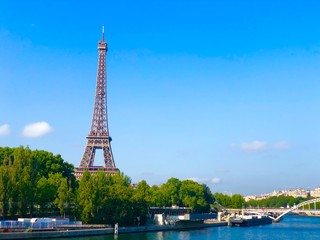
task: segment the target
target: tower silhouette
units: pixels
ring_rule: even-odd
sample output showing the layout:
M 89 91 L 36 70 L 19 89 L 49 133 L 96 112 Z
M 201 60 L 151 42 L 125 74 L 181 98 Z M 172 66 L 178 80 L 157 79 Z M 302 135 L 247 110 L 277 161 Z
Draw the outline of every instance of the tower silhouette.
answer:
M 87 143 L 79 167 L 75 169 L 75 175 L 77 179 L 81 178 L 83 173 L 87 168 L 90 173 L 94 173 L 102 170 L 106 173 L 115 174 L 118 170 L 115 164 L 110 143 L 112 139 L 109 135 L 108 125 L 107 108 L 106 77 L 106 54 L 108 50 L 107 43 L 104 38 L 104 26 L 102 29 L 102 38 L 98 44 L 98 64 L 96 84 L 96 91 L 95 96 L 94 107 L 90 132 L 87 137 Z M 95 154 L 97 149 L 102 149 L 103 158 L 104 162 L 104 166 L 93 166 L 94 162 Z

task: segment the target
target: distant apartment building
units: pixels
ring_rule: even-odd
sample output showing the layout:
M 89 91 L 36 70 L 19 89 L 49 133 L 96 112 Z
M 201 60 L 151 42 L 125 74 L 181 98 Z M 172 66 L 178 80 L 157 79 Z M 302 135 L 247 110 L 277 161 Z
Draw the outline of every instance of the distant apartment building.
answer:
M 309 197 L 313 197 L 315 198 L 320 197 L 320 187 L 318 187 L 311 191 L 310 190 L 306 190 L 301 188 L 292 190 L 285 190 L 275 191 L 268 193 L 266 193 L 259 195 L 245 196 L 244 198 L 246 202 L 247 202 L 251 200 L 259 200 L 266 199 L 271 197 L 286 196 L 291 196 L 295 198 L 300 197 L 305 198 Z
M 320 187 L 316 188 L 314 190 L 310 191 L 310 196 L 315 198 L 319 198 L 320 196 Z
M 292 190 L 286 191 L 288 192 L 284 195 L 287 196 L 291 196 L 295 198 L 299 197 L 306 198 L 310 196 L 310 192 L 311 191 L 307 190 L 301 188 L 299 189 Z

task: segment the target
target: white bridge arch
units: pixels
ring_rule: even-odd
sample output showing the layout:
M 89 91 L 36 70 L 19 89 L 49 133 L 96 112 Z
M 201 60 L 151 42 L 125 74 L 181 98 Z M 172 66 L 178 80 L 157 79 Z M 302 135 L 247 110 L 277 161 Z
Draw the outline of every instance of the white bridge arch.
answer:
M 276 218 L 273 218 L 269 216 L 271 218 L 275 221 L 273 222 L 278 222 L 283 216 L 299 208 L 300 207 L 302 207 L 309 204 L 314 203 L 320 202 L 320 198 L 315 198 L 317 199 L 312 199 L 301 203 L 295 206 L 294 206 L 291 208 L 284 212 Z

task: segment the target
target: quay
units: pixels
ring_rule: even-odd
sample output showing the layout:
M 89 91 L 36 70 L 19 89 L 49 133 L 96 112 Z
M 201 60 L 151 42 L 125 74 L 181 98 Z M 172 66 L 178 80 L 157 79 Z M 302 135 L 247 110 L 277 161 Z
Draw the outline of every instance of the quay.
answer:
M 71 230 L 67 229 L 63 230 L 41 231 L 29 232 L 4 232 L 0 233 L 0 239 L 8 240 L 11 239 L 45 239 L 49 238 L 72 237 L 77 237 L 101 235 L 109 235 L 114 234 L 115 230 L 114 228 L 96 228 L 94 229 L 87 229 Z M 197 222 L 186 222 L 182 221 L 172 225 L 152 225 L 148 226 L 126 227 L 118 227 L 118 234 L 133 233 L 143 232 L 166 231 L 170 231 L 192 229 L 198 229 L 212 227 L 227 226 L 227 222 L 222 222 L 214 221 L 209 223 Z

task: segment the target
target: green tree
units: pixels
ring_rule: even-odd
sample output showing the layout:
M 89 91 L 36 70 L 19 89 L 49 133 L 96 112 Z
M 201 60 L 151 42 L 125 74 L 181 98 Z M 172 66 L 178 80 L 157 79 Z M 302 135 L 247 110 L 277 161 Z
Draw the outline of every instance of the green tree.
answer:
M 71 164 L 66 162 L 62 159 L 61 155 L 54 155 L 50 152 L 49 152 L 42 150 L 34 150 L 32 153 L 32 157 L 37 160 L 37 166 L 38 164 L 37 170 L 39 174 L 39 175 L 43 176 L 47 178 L 49 177 L 49 174 L 61 173 L 63 177 L 65 177 L 72 183 L 72 187 L 75 187 L 74 166 Z
M 149 213 L 149 209 L 151 205 L 152 199 L 152 194 L 150 186 L 149 186 L 145 180 L 142 180 L 142 181 L 138 183 L 136 187 L 133 191 L 132 204 L 133 202 L 134 212 L 134 216 L 137 216 L 136 222 L 138 225 L 143 224 L 145 224 L 147 220 L 147 214 Z
M 165 206 L 163 199 L 164 199 L 164 198 L 161 191 L 160 192 L 160 187 L 156 185 L 153 185 L 150 189 L 151 198 L 151 202 L 150 205 L 156 207 L 156 206 L 160 207 Z
M 10 190 L 10 186 L 12 186 L 10 175 L 10 162 L 11 162 L 7 156 L 0 167 L 0 204 L 3 218 L 5 219 L 8 214 L 9 210 L 9 204 Z
M 51 210 L 59 204 L 54 200 L 59 197 L 58 192 L 62 179 L 67 177 L 70 191 L 72 193 L 77 186 L 73 172 L 73 165 L 64 162 L 60 155 L 54 155 L 51 153 L 41 150 L 31 150 L 27 147 L 25 148 L 21 146 L 17 148 L 0 147 L 0 201 L 0 205 L 4 216 L 8 215 L 15 216 L 17 215 L 21 217 L 29 216 L 33 216 L 36 204 L 41 202 L 41 214 L 47 214 L 47 211 Z M 47 194 L 46 184 L 54 189 L 51 195 Z M 45 197 L 50 202 L 48 206 L 44 206 Z M 60 190 L 60 198 L 62 197 L 62 187 Z
M 160 187 L 162 194 L 163 199 L 164 197 L 164 202 L 165 206 L 171 206 L 175 205 L 179 206 L 182 203 L 180 198 L 179 193 L 181 185 L 181 181 L 179 179 L 175 178 L 170 178 L 167 182 Z
M 193 212 L 201 213 L 210 211 L 210 203 L 206 201 L 206 197 L 205 190 L 204 186 L 198 183 L 191 180 L 185 180 L 181 182 L 180 192 L 179 193 L 183 206 L 187 207 L 191 207 Z
M 93 219 L 92 221 L 96 223 L 107 223 L 106 214 L 105 204 L 106 204 L 109 192 L 109 189 L 107 177 L 105 173 L 106 172 L 101 171 L 96 174 L 92 176 L 91 180 L 93 183 Z
M 55 188 L 49 180 L 43 176 L 44 177 L 41 177 L 37 183 L 36 196 L 36 202 L 38 206 L 39 204 L 39 212 L 40 216 L 45 216 L 45 214 L 51 206 L 53 202 L 55 195 Z
M 93 197 L 94 187 L 91 180 L 91 176 L 87 169 L 83 174 L 79 184 L 79 188 L 77 192 L 77 199 L 78 209 L 82 222 L 83 220 L 86 224 L 92 220 L 93 216 Z
M 13 162 L 14 156 L 14 148 L 4 147 L 0 147 L 0 165 L 2 165 L 4 160 L 8 161 Z
M 215 193 L 214 196 L 215 200 L 224 207 L 228 208 L 232 208 L 232 204 L 231 197 L 225 194 L 219 193 Z
M 204 197 L 207 203 L 211 205 L 212 204 L 213 204 L 215 200 L 214 196 L 211 191 L 209 187 L 205 184 L 202 184 L 202 186 L 204 190 Z
M 67 178 L 63 178 L 61 181 L 57 191 L 57 196 L 55 200 L 54 201 L 55 205 L 57 205 L 60 211 L 61 216 L 65 216 L 66 210 L 67 209 L 69 209 L 72 196 L 72 191 L 70 185 L 68 185 L 68 183 Z
M 35 184 L 36 180 L 31 177 L 34 177 L 34 172 L 31 168 L 31 150 L 28 148 L 19 147 L 14 150 L 14 160 L 13 164 L 15 168 L 16 188 L 18 196 L 17 202 L 18 206 L 18 214 L 23 217 L 27 216 L 28 211 L 30 211 L 32 216 L 34 201 L 34 197 L 36 188 Z
M 127 176 L 122 173 L 118 173 L 109 177 L 109 183 L 111 183 L 110 188 L 110 194 L 106 205 L 107 211 L 107 216 L 109 220 L 108 222 L 112 224 L 118 223 L 121 225 L 132 225 L 135 220 L 132 201 L 131 201 L 133 190 L 131 186 L 131 179 Z
M 245 205 L 245 201 L 242 195 L 238 194 L 235 194 L 231 196 L 231 208 L 235 208 L 240 209 L 244 207 Z
M 302 197 L 295 198 L 291 196 L 274 196 L 269 198 L 258 200 L 251 200 L 246 203 L 246 206 L 253 207 L 266 207 L 274 208 L 287 207 L 287 205 L 291 206 L 296 205 L 300 203 L 309 199 L 310 198 L 300 198 Z

